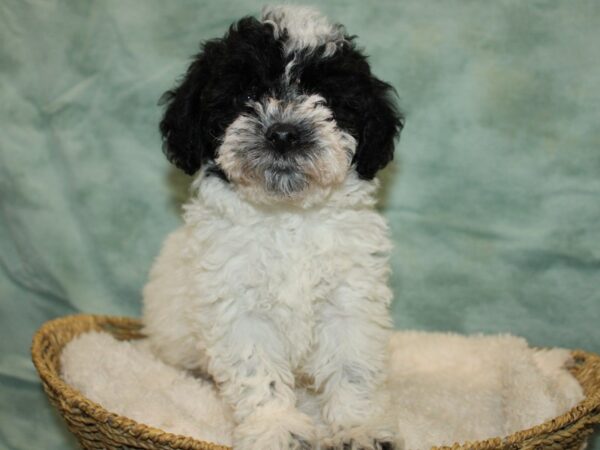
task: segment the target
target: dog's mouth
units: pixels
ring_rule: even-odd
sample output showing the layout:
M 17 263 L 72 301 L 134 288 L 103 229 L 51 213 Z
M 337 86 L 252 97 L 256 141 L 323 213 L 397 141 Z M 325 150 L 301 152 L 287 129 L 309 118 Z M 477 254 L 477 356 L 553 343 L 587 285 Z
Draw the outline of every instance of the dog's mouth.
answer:
M 284 165 L 279 165 L 269 168 L 264 171 L 264 175 L 265 188 L 269 193 L 285 197 L 289 197 L 304 191 L 308 185 L 308 180 L 305 174 L 294 164 L 290 164 Z

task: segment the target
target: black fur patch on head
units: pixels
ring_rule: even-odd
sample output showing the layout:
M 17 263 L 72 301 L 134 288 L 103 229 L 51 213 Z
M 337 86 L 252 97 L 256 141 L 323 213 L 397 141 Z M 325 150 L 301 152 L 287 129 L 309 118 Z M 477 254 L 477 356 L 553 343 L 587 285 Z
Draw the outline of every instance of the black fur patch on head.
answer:
M 283 54 L 280 42 L 274 39 L 271 26 L 260 22 L 251 17 L 245 17 L 232 26 L 223 38 L 211 40 L 203 44 L 202 50 L 195 58 L 179 86 L 163 95 L 161 102 L 167 105 L 165 113 L 160 125 L 164 145 L 163 149 L 168 159 L 185 172 L 190 175 L 196 172 L 202 164 L 215 158 L 215 151 L 226 128 L 245 108 L 244 104 L 249 97 L 258 98 L 269 86 L 272 81 L 283 69 Z
M 372 75 L 367 59 L 354 45 L 354 37 L 348 36 L 342 46 L 331 56 L 324 58 L 319 55 L 325 51 L 325 47 L 307 55 L 304 62 L 297 67 L 295 76 L 303 88 L 311 93 L 318 93 L 326 99 L 338 126 L 353 135 L 358 143 L 353 162 L 359 175 L 365 179 L 372 179 L 378 171 L 387 165 L 393 159 L 394 141 L 399 134 L 404 124 L 404 118 L 396 107 L 394 88 Z
M 290 79 L 297 93 L 318 94 L 325 98 L 338 126 L 351 134 L 358 141 L 353 163 L 358 173 L 363 179 L 370 179 L 392 159 L 395 139 L 403 127 L 403 118 L 395 105 L 393 87 L 372 75 L 367 59 L 354 45 L 353 38 L 348 36 L 333 55 L 325 56 L 326 46 L 285 56 L 282 44 L 288 37 L 285 33 L 276 41 L 271 25 L 262 23 L 251 17 L 246 17 L 231 26 L 224 38 L 207 41 L 190 66 L 182 82 L 174 89 L 164 94 L 161 101 L 167 106 L 160 125 L 165 153 L 170 161 L 189 174 L 195 173 L 201 165 L 216 158 L 216 151 L 227 127 L 246 109 L 248 99 L 258 99 L 267 94 L 285 99 L 291 88 L 282 82 L 286 64 L 294 58 L 294 64 Z

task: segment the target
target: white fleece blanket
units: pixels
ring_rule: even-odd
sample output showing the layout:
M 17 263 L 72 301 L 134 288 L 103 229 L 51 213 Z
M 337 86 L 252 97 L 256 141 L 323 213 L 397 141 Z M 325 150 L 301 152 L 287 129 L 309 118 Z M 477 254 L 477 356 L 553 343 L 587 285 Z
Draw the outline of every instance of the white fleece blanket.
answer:
M 399 425 L 407 450 L 423 450 L 435 445 L 444 445 L 505 435 L 533 426 L 565 412 L 583 398 L 581 387 L 565 368 L 570 362 L 569 352 L 563 349 L 537 350 L 530 348 L 524 339 L 508 335 L 494 336 L 464 336 L 452 334 L 413 332 L 396 332 L 390 343 L 392 357 L 391 376 L 395 400 L 399 406 Z M 225 445 L 231 445 L 232 418 L 229 408 L 221 402 L 212 383 L 165 365 L 152 355 L 144 341 L 118 342 L 110 334 L 93 332 L 82 335 L 67 345 L 61 357 L 63 379 L 88 397 L 111 411 L 163 430 Z

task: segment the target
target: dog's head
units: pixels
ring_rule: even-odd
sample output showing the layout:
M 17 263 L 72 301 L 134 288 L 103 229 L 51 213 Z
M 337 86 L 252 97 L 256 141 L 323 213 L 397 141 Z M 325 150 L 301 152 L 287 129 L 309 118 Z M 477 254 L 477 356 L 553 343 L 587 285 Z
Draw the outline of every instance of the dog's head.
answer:
M 392 159 L 395 139 L 403 125 L 403 119 L 396 107 L 391 86 L 373 76 L 366 58 L 355 46 L 353 37 L 347 35 L 342 25 L 332 25 L 315 10 L 304 7 L 281 6 L 264 8 L 261 21 L 249 16 L 232 25 L 224 37 L 205 42 L 179 86 L 165 94 L 166 111 L 160 125 L 165 152 L 170 161 L 189 174 L 193 174 L 203 165 L 239 188 L 260 192 L 265 199 L 297 199 L 314 190 L 327 189 L 343 182 L 350 170 L 355 170 L 362 179 L 370 179 Z

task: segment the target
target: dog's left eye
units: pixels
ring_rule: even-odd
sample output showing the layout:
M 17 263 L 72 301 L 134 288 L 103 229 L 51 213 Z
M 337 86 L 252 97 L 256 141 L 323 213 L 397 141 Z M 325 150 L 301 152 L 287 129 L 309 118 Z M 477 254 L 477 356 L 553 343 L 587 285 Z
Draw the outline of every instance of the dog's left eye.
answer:
M 234 98 L 232 103 L 235 108 L 244 108 L 248 106 L 250 102 L 254 101 L 253 97 L 250 95 L 245 94 Z
M 252 90 L 242 93 L 236 97 L 235 102 L 240 105 L 244 105 L 248 102 L 251 102 L 256 100 L 256 92 L 253 88 Z

